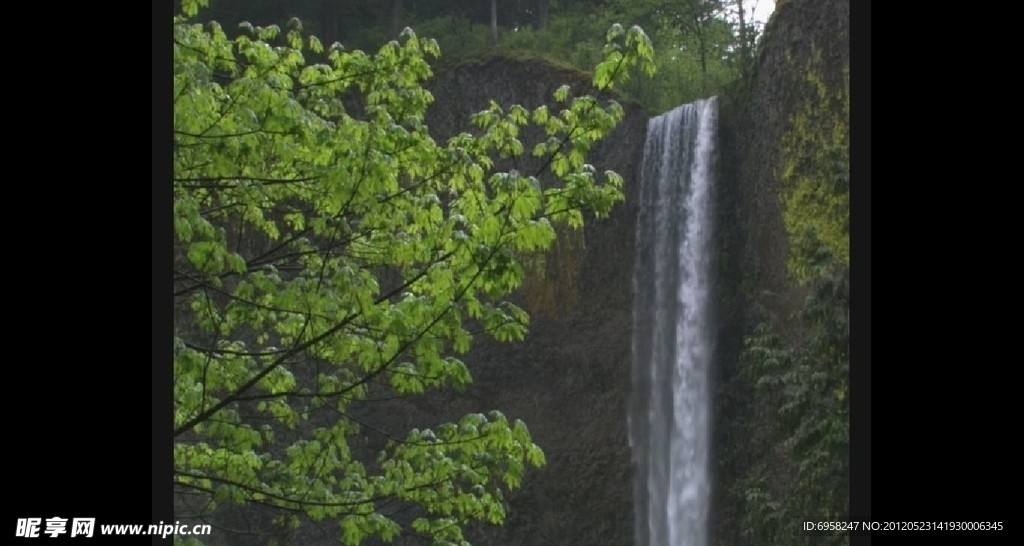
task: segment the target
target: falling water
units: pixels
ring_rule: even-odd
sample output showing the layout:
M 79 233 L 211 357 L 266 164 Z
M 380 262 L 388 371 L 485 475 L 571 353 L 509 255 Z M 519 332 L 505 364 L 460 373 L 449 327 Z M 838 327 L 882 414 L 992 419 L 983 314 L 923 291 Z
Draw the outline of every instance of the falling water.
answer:
M 708 325 L 709 277 L 709 248 L 711 223 L 710 194 L 714 166 L 717 123 L 717 100 L 713 98 L 686 104 L 649 121 L 643 163 L 634 282 L 633 391 L 629 418 L 630 438 L 635 469 L 635 505 L 637 546 L 706 546 L 709 493 L 708 461 L 709 447 L 709 368 L 712 349 Z

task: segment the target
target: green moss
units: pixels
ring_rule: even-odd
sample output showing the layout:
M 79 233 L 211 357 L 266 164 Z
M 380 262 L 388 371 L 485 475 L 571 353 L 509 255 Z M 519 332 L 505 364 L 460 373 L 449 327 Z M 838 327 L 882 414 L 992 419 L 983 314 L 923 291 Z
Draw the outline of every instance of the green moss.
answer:
M 842 85 L 831 88 L 820 75 L 820 56 L 816 53 L 806 72 L 807 98 L 798 107 L 789 120 L 789 128 L 782 138 L 782 166 L 778 175 L 782 184 L 783 218 L 790 245 L 788 267 L 799 283 L 806 284 L 815 275 L 814 271 L 824 263 L 832 261 L 844 267 L 849 266 L 849 68 L 844 68 Z

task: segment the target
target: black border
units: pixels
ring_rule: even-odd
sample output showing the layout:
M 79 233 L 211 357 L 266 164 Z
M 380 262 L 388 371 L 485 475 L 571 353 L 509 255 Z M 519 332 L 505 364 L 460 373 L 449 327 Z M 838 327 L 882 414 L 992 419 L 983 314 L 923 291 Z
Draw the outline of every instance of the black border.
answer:
M 870 537 L 874 544 L 1008 544 L 1018 528 L 1013 511 L 1018 450 L 1015 443 L 1019 393 L 1016 348 L 1002 345 L 1017 339 L 1015 289 L 1002 275 L 1015 272 L 1006 260 L 1016 246 L 999 244 L 997 222 L 1015 219 L 1017 203 L 1001 190 L 1008 178 L 983 171 L 996 158 L 988 132 L 975 125 L 979 119 L 1003 122 L 1004 117 L 988 115 L 987 105 L 1004 103 L 986 87 L 980 110 L 967 100 L 965 114 L 948 116 L 934 106 L 939 99 L 955 113 L 960 101 L 977 91 L 973 81 L 950 77 L 948 57 L 936 50 L 917 50 L 912 44 L 939 43 L 930 30 L 949 23 L 946 12 L 888 5 L 884 15 L 871 22 L 869 1 L 851 0 L 851 23 L 855 31 L 851 60 L 852 109 L 853 298 L 852 383 L 852 511 L 868 508 L 871 521 L 935 524 L 1002 522 L 1002 531 L 880 532 Z M 871 40 L 879 40 L 885 83 L 879 86 L 886 129 L 871 135 Z M 870 202 L 872 149 L 889 153 L 889 161 L 879 161 L 885 197 Z M 883 310 L 872 319 L 861 310 L 871 307 L 871 253 L 883 257 L 874 289 Z M 960 44 L 985 43 L 982 27 L 967 27 L 958 38 Z M 871 331 L 879 332 L 879 372 L 871 374 Z M 869 242 L 872 223 L 880 226 L 873 253 Z M 865 448 L 870 467 L 869 481 L 861 472 Z M 896 52 L 921 52 L 913 61 Z M 968 56 L 983 54 L 966 48 Z
M 14 219 L 5 231 L 7 263 L 7 413 L 4 450 L 9 497 L 7 542 L 67 543 L 73 518 L 96 518 L 93 538 L 74 538 L 90 544 L 139 543 L 139 537 L 100 535 L 102 524 L 151 524 L 151 462 L 149 409 L 152 393 L 143 385 L 154 366 L 170 368 L 145 356 L 145 278 L 138 266 L 148 251 L 144 233 L 149 212 L 139 200 L 145 191 L 144 158 L 144 82 L 134 71 L 144 71 L 145 25 L 122 23 L 113 12 L 98 16 L 95 5 L 27 6 L 11 19 L 37 35 L 29 55 L 12 57 L 11 74 L 18 74 L 20 89 L 12 114 L 32 121 L 13 125 L 12 181 L 7 218 Z M 66 533 L 55 540 L 46 535 L 19 540 L 13 529 L 21 518 L 67 518 Z M 170 55 L 153 67 L 153 75 L 162 74 L 169 101 Z M 165 162 L 162 179 L 152 181 L 169 189 L 170 164 Z M 169 54 L 169 35 L 152 38 Z M 170 10 L 158 16 L 168 31 Z M 160 387 L 169 402 L 169 384 Z M 161 264 L 164 277 L 170 276 L 170 268 Z M 162 130 L 169 136 L 169 116 Z
M 177 2 L 156 2 L 151 4 L 152 26 L 152 119 L 152 152 L 151 220 L 152 300 L 151 344 L 152 356 L 151 379 L 151 459 L 152 469 L 150 485 L 152 498 L 151 522 L 173 522 L 173 445 L 170 432 L 173 424 L 172 400 L 173 365 L 170 344 L 173 334 L 171 306 L 171 275 L 173 264 L 171 257 L 172 195 L 172 76 L 172 21 Z M 169 541 L 153 538 L 152 543 L 166 546 Z
M 850 521 L 872 521 L 872 461 L 871 301 L 871 3 L 867 0 L 851 1 L 851 66 L 850 70 L 851 114 L 850 136 L 851 142 L 851 267 L 850 440 L 851 449 L 850 470 Z M 865 533 L 851 536 L 850 546 L 871 546 L 873 537 Z

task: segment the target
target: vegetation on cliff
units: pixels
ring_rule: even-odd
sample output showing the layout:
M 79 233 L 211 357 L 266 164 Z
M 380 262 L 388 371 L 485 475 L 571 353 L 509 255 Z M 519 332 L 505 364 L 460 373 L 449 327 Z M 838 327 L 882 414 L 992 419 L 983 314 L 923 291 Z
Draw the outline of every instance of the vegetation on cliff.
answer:
M 813 48 L 810 57 L 797 73 L 803 78 L 797 85 L 793 107 L 778 150 L 780 165 L 775 173 L 780 183 L 783 224 L 788 244 L 787 267 L 793 280 L 806 296 L 795 316 L 798 330 L 782 336 L 771 323 L 761 323 L 746 339 L 742 357 L 745 375 L 754 386 L 759 407 L 769 408 L 772 418 L 758 437 L 763 451 L 782 463 L 778 468 L 757 467 L 745 475 L 744 535 L 755 543 L 768 545 L 845 544 L 848 536 L 817 536 L 799 533 L 792 523 L 815 518 L 826 521 L 849 520 L 850 461 L 849 388 L 850 343 L 849 70 L 823 66 L 820 51 Z M 827 83 L 824 73 L 840 75 Z
M 603 59 L 604 33 L 612 24 L 639 25 L 647 31 L 656 49 L 655 60 L 660 69 L 653 75 L 636 70 L 631 81 L 622 83 L 620 90 L 652 111 L 659 112 L 696 99 L 738 91 L 750 77 L 763 24 L 752 17 L 753 0 L 517 0 L 494 2 L 483 0 L 357 0 L 342 2 L 327 0 L 295 0 L 285 3 L 262 0 L 211 0 L 211 15 L 228 24 L 243 20 L 274 22 L 298 15 L 319 36 L 330 41 L 339 41 L 350 47 L 371 50 L 397 36 L 406 25 L 421 36 L 436 39 L 447 59 L 463 59 L 495 52 L 530 51 L 587 71 Z

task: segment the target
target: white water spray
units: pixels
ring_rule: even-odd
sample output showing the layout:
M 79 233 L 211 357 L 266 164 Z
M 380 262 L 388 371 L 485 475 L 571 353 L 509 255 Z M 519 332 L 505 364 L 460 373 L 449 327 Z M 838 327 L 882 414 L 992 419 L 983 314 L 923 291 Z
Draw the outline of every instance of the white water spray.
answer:
M 709 328 L 711 199 L 717 129 L 717 100 L 713 98 L 686 104 L 649 121 L 643 163 L 634 283 L 633 386 L 629 422 L 635 477 L 636 546 L 706 546 L 710 495 L 709 470 L 709 378 L 712 344 Z

